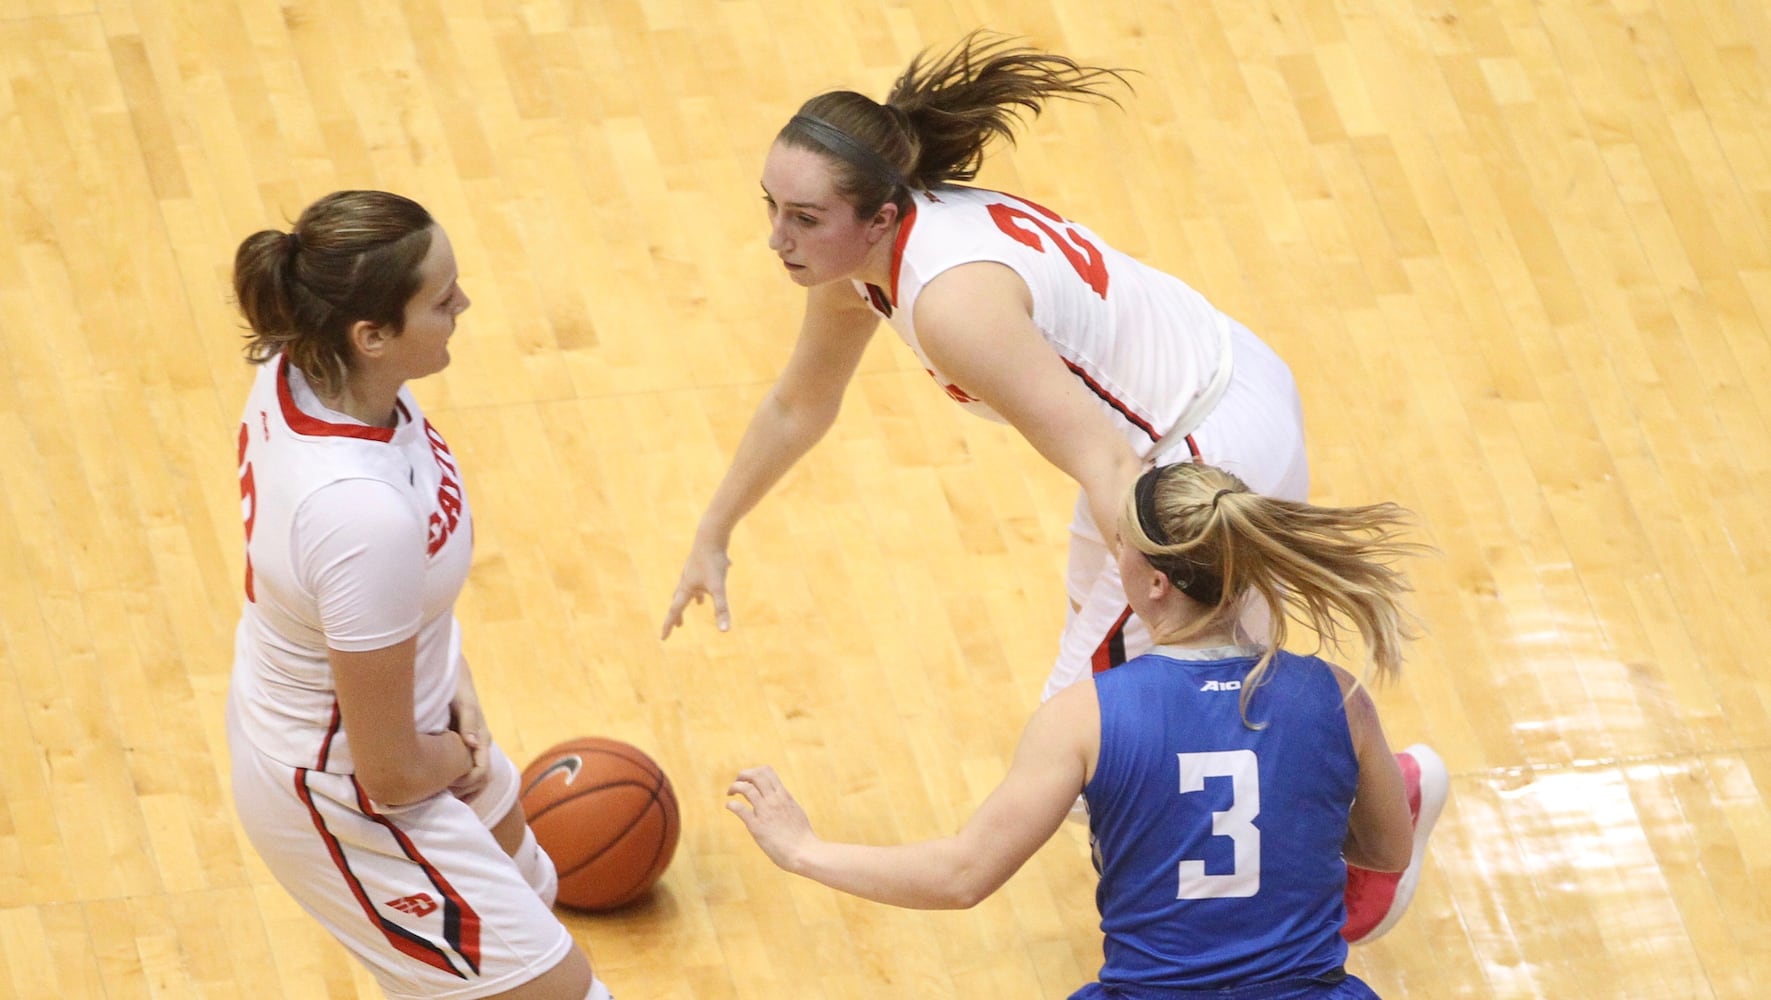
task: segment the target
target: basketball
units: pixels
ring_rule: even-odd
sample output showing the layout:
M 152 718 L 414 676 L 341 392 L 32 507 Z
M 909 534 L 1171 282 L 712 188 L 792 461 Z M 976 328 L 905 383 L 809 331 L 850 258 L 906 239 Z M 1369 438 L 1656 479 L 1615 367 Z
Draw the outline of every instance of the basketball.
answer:
M 558 903 L 572 908 L 595 911 L 619 907 L 640 898 L 657 882 L 672 859 L 681 828 L 678 807 L 670 782 L 656 762 L 634 746 L 614 739 L 586 737 L 559 743 L 536 758 L 522 773 L 521 802 L 538 843 L 554 861 L 559 880 Z

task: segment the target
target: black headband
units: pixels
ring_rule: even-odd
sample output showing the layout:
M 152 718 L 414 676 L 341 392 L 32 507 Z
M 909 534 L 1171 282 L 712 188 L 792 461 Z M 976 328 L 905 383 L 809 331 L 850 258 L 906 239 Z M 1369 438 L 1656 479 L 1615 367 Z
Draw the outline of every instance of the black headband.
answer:
M 1169 579 L 1180 591 L 1201 604 L 1215 607 L 1222 599 L 1222 581 L 1216 568 L 1197 560 L 1187 553 L 1145 554 L 1146 559 Z M 1135 504 L 1139 525 L 1145 535 L 1156 545 L 1166 547 L 1173 544 L 1161 524 L 1156 507 L 1156 488 L 1165 466 L 1157 466 L 1145 472 L 1134 486 Z M 1220 490 L 1211 502 L 1215 510 L 1218 499 L 1234 490 Z
M 1155 505 L 1155 496 L 1156 484 L 1164 467 L 1156 466 L 1146 471 L 1137 481 L 1135 485 L 1136 512 L 1140 526 L 1147 537 L 1158 545 L 1165 546 L 1169 544 L 1166 532 L 1162 529 Z
M 789 126 L 799 126 L 801 130 L 816 141 L 819 146 L 891 185 L 894 192 L 905 184 L 902 174 L 877 152 L 840 129 L 820 119 L 797 113 L 790 119 Z

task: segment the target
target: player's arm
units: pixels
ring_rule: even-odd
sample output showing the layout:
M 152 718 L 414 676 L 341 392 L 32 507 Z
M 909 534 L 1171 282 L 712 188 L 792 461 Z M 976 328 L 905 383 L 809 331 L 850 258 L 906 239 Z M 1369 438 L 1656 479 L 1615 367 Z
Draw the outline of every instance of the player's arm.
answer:
M 1086 386 L 1069 369 L 1033 323 L 1031 296 L 1023 280 L 1010 267 L 981 261 L 949 269 L 930 282 L 917 299 L 915 318 L 919 340 L 930 360 L 958 386 L 990 406 L 1019 431 L 1040 454 L 1076 481 L 1086 493 L 1097 526 L 1109 543 L 1115 537 L 1119 510 L 1125 495 L 1141 471 L 1143 463 Z
M 330 484 L 306 499 L 296 513 L 292 536 L 297 578 L 315 595 L 343 728 L 359 782 L 372 800 L 387 805 L 404 805 L 442 792 L 468 772 L 473 762 L 468 744 L 456 731 L 419 732 L 416 721 L 415 678 L 418 628 L 422 613 L 422 582 L 426 566 L 426 529 L 414 511 L 393 487 L 373 480 L 353 479 Z
M 473 762 L 470 749 L 460 734 L 451 730 L 434 733 L 419 733 L 414 721 L 414 675 L 416 636 L 392 646 L 365 652 L 329 651 L 342 720 L 355 764 L 357 779 L 372 800 L 392 807 L 422 800 L 448 788 L 470 770 Z
M 787 365 L 753 415 L 728 470 L 701 519 L 681 579 L 663 625 L 662 637 L 682 623 L 682 613 L 688 602 L 712 595 L 719 627 L 725 628 L 729 621 L 724 592 L 728 539 L 737 524 L 832 426 L 843 398 L 878 320 L 845 280 L 809 288 L 801 331 Z
M 1342 851 L 1347 863 L 1376 871 L 1395 872 L 1405 870 L 1411 857 L 1413 831 L 1404 778 L 1385 736 L 1374 704 L 1364 685 L 1355 686 L 1353 675 L 1340 667 L 1333 667 L 1346 697 L 1344 703 L 1349 729 L 1359 766 L 1356 796 L 1350 812 L 1348 833 Z
M 1075 684 L 1039 707 L 1026 727 L 1008 774 L 958 833 L 950 837 L 899 846 L 873 846 L 822 841 L 815 835 L 805 814 L 770 767 L 744 770 L 728 791 L 737 798 L 727 804 L 778 866 L 847 893 L 890 905 L 927 909 L 971 908 L 1003 885 L 1059 827 L 1087 781 L 1099 743 L 1099 711 L 1093 684 Z

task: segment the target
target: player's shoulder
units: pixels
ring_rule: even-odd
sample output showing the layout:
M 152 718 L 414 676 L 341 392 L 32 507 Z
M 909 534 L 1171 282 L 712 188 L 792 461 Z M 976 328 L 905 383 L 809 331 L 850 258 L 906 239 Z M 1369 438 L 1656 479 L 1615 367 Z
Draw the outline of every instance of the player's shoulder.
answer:
M 1298 653 L 1283 649 L 1278 652 L 1276 666 L 1284 666 L 1295 674 L 1332 677 L 1344 695 L 1359 685 L 1358 677 L 1347 669 L 1318 655 Z
M 925 235 L 952 227 L 971 225 L 987 217 L 991 204 L 1003 200 L 1005 196 L 990 190 L 959 185 L 939 185 L 933 188 L 914 192 L 915 213 L 912 220 L 913 236 L 918 233 Z

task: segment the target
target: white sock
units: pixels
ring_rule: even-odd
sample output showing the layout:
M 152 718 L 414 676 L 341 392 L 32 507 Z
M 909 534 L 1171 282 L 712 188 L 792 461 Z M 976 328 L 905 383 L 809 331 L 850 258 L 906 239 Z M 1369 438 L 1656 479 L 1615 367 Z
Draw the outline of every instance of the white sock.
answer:
M 531 830 L 525 827 L 524 838 L 513 858 L 526 881 L 548 907 L 552 908 L 556 899 L 558 887 L 557 871 L 550 857 L 540 847 Z M 596 998 L 594 983 L 591 997 Z
M 613 1000 L 612 995 L 604 983 L 593 974 L 591 984 L 585 1000 Z

